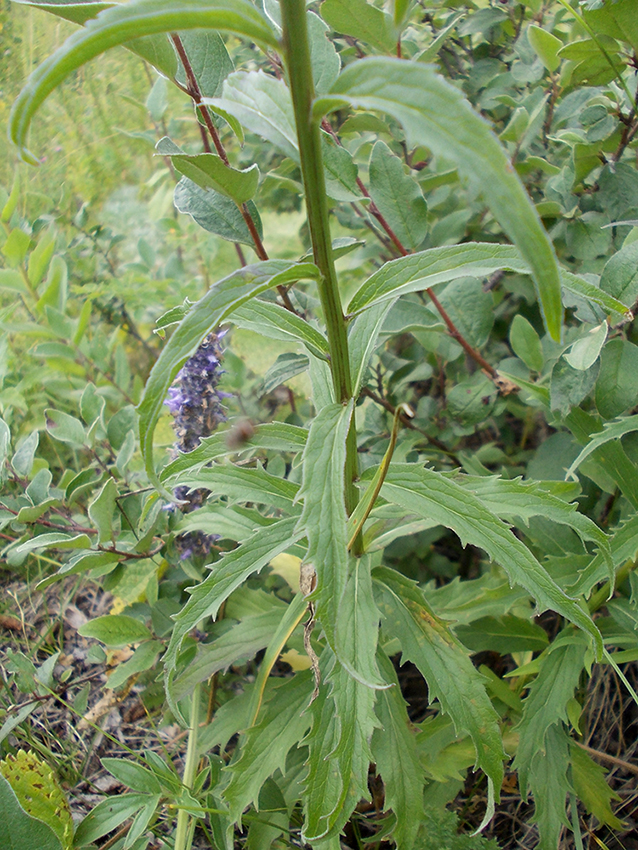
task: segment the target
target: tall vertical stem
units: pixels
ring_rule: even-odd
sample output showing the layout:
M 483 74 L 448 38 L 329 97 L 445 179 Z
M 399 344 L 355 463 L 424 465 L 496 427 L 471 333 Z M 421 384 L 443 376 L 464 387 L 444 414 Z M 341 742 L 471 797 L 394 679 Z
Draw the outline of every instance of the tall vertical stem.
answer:
M 283 30 L 283 45 L 286 58 L 296 124 L 309 227 L 315 263 L 324 277 L 319 285 L 319 293 L 325 320 L 330 350 L 332 376 L 337 401 L 345 403 L 352 397 L 352 389 L 346 328 L 332 252 L 329 222 L 329 211 L 325 183 L 319 123 L 312 120 L 311 110 L 314 97 L 314 88 L 306 19 L 306 0 L 280 0 Z M 356 433 L 353 422 L 347 440 L 345 503 L 349 514 L 356 505 L 358 496 L 354 481 L 357 475 Z

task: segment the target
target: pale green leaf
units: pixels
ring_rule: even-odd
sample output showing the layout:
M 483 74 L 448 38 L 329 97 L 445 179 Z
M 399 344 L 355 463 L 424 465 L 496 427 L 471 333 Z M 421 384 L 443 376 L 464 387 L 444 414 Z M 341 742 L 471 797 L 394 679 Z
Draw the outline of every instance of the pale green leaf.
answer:
M 98 541 L 100 544 L 110 542 L 113 538 L 113 515 L 116 508 L 117 486 L 113 478 L 109 477 L 98 494 L 88 507 L 88 514 L 91 521 L 98 530 Z
M 378 338 L 391 305 L 388 300 L 375 305 L 354 317 L 348 328 L 348 343 L 350 364 L 353 386 L 353 395 L 356 399 L 365 384 L 370 360 L 378 344 Z
M 233 199 L 210 188 L 202 188 L 187 177 L 182 177 L 174 190 L 174 206 L 182 213 L 191 215 L 202 228 L 229 241 L 254 246 L 254 240 L 241 211 Z M 246 206 L 259 235 L 262 236 L 261 220 L 253 203 L 249 201 Z
M 77 548 L 88 548 L 91 543 L 90 538 L 85 534 L 70 535 L 57 532 L 53 532 L 34 537 L 16 546 L 10 550 L 12 555 L 20 557 L 34 551 L 50 548 L 62 549 Z
M 317 616 L 330 642 L 334 645 L 337 607 L 344 593 L 348 577 L 348 565 L 346 515 L 344 499 L 344 471 L 346 452 L 346 440 L 353 408 L 352 400 L 348 405 L 332 404 L 322 408 L 312 423 L 303 457 L 303 481 L 299 496 L 304 498 L 304 505 L 297 529 L 297 533 L 305 533 L 308 539 L 307 563 L 313 566 L 317 575 L 317 587 L 315 593 Z
M 60 410 L 50 408 L 45 410 L 47 432 L 54 438 L 62 442 L 81 446 L 86 444 L 87 438 L 85 430 L 82 424 L 79 420 Z
M 221 98 L 205 99 L 205 102 L 230 114 L 240 121 L 243 127 L 269 141 L 286 155 L 298 162 L 299 156 L 295 123 L 290 92 L 285 82 L 260 71 L 241 71 L 233 73 L 225 80 Z
M 264 336 L 288 342 L 292 340 L 303 343 L 311 354 L 326 360 L 329 351 L 328 342 L 324 335 L 311 324 L 295 314 L 273 302 L 268 302 L 258 299 L 254 299 L 233 312 L 232 322 L 240 327 L 252 330 Z
M 170 0 L 135 0 L 123 5 L 117 5 L 100 13 L 97 18 L 88 21 L 84 29 L 75 33 L 51 56 L 34 71 L 13 107 L 10 126 L 11 138 L 20 149 L 23 157 L 34 164 L 38 160 L 24 148 L 28 129 L 34 114 L 45 99 L 68 75 L 91 59 L 110 48 L 140 37 L 175 31 L 209 28 L 230 31 L 276 49 L 278 44 L 273 32 L 265 17 L 247 0 L 185 0 L 177 6 Z
M 470 735 L 474 744 L 477 763 L 489 778 L 498 797 L 503 777 L 503 749 L 497 714 L 486 692 L 483 679 L 470 660 L 468 652 L 453 636 L 446 625 L 436 617 L 428 605 L 422 591 L 414 582 L 387 568 L 379 568 L 374 571 L 375 590 L 385 629 L 399 640 L 403 660 L 409 660 L 416 665 L 428 683 L 430 701 L 438 699 L 442 708 L 453 720 L 458 735 L 464 732 Z
M 95 638 L 106 645 L 112 647 L 119 647 L 149 639 L 151 634 L 148 628 L 138 620 L 126 615 L 109 614 L 95 618 L 82 625 L 78 629 L 78 633 L 85 637 Z
M 606 320 L 598 326 L 593 328 L 583 337 L 577 340 L 571 347 L 569 353 L 563 355 L 568 364 L 573 368 L 580 371 L 585 371 L 591 367 L 598 357 L 607 337 L 608 327 Z
M 393 811 L 396 817 L 396 823 L 392 834 L 398 850 L 409 850 L 413 847 L 420 824 L 416 814 L 421 809 L 425 779 L 424 770 L 418 757 L 415 730 L 410 722 L 395 670 L 391 662 L 382 650 L 378 650 L 378 663 L 383 677 L 394 686 L 377 694 L 375 712 L 382 726 L 374 731 L 371 743 L 372 755 L 378 771 L 384 782 L 385 794 L 385 808 Z
M 582 642 L 559 646 L 545 654 L 541 660 L 539 673 L 532 683 L 528 695 L 523 704 L 523 715 L 518 727 L 519 743 L 514 766 L 518 771 L 521 794 L 526 794 L 529 773 L 532 768 L 534 758 L 538 754 L 548 754 L 547 734 L 550 728 L 561 722 L 568 722 L 566 706 L 578 684 L 585 660 L 586 644 Z
M 563 45 L 560 39 L 535 24 L 530 24 L 527 30 L 527 34 L 529 42 L 547 70 L 552 74 L 559 67 L 561 60 L 557 55 L 558 51 Z
M 460 170 L 483 194 L 488 205 L 508 236 L 517 246 L 531 268 L 549 334 L 559 340 L 562 320 L 560 280 L 555 254 L 533 205 L 502 147 L 485 122 L 473 111 L 458 89 L 439 77 L 430 67 L 388 58 L 372 58 L 353 63 L 340 76 L 328 96 L 315 102 L 315 113 L 317 117 L 346 103 L 361 108 L 389 113 L 404 126 L 408 147 L 424 144 L 435 153 L 455 162 Z
M 196 472 L 188 473 L 175 479 L 175 486 L 195 489 L 204 488 L 211 491 L 211 498 L 218 496 L 227 496 L 231 501 L 250 502 L 266 505 L 289 512 L 293 512 L 293 504 L 299 489 L 297 484 L 273 475 L 260 468 L 249 468 L 230 465 L 217 464 L 203 468 Z
M 139 408 L 140 445 L 151 480 L 157 481 L 153 465 L 153 435 L 169 388 L 177 373 L 186 361 L 196 350 L 206 335 L 232 313 L 235 308 L 269 288 L 298 280 L 304 277 L 316 278 L 319 273 L 315 266 L 308 263 L 298 265 L 288 261 L 274 260 L 241 269 L 214 285 L 191 309 L 174 332 L 151 371 Z
M 310 10 L 307 14 L 308 35 L 310 44 L 311 61 L 313 73 L 314 86 L 316 93 L 322 93 L 330 89 L 337 78 L 341 69 L 341 61 L 333 43 L 327 36 L 329 28 L 320 17 Z
M 201 188 L 210 189 L 230 198 L 239 205 L 253 198 L 257 190 L 260 175 L 258 166 L 254 164 L 245 170 L 238 170 L 226 165 L 220 157 L 213 153 L 202 153 L 194 155 L 188 155 L 182 152 L 174 153 L 167 150 L 160 139 L 156 147 L 158 153 L 169 156 L 177 171 L 187 177 Z
M 526 589 L 536 600 L 539 610 L 551 609 L 561 614 L 586 632 L 592 640 L 598 652 L 602 652 L 602 640 L 599 632 L 589 616 L 577 602 L 564 593 L 528 549 L 512 532 L 505 523 L 484 506 L 478 498 L 441 474 L 431 470 L 408 464 L 392 464 L 380 494 L 388 500 L 402 506 L 411 513 L 430 519 L 453 530 L 460 538 L 463 544 L 471 543 L 481 548 L 506 571 L 511 581 Z
M 335 31 L 358 39 L 382 52 L 393 52 L 396 47 L 396 36 L 392 18 L 380 9 L 365 0 L 325 0 L 321 7 L 321 14 L 324 19 Z

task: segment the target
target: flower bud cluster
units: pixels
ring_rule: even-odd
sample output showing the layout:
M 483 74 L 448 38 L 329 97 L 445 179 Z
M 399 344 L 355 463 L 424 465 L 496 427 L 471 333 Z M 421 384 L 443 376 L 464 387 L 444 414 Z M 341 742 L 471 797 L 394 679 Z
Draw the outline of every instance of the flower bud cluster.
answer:
M 189 452 L 196 448 L 204 437 L 209 436 L 221 423 L 226 421 L 222 400 L 229 395 L 217 389 L 222 372 L 220 365 L 223 352 L 220 343 L 226 331 L 209 334 L 192 357 L 188 360 L 178 374 L 165 402 L 174 418 L 173 426 L 177 439 L 175 443 L 176 452 Z M 180 535 L 175 541 L 182 560 L 191 557 L 204 557 L 209 554 L 213 545 L 219 538 L 200 531 L 193 531 Z M 201 507 L 207 499 L 208 491 L 200 489 L 189 492 L 188 487 L 182 486 L 173 491 L 183 513 L 188 513 Z

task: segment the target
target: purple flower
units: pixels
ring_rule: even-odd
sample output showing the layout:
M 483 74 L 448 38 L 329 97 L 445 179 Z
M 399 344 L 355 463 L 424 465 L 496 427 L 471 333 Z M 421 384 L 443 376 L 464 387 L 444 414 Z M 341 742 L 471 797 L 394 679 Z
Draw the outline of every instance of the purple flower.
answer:
M 176 433 L 175 452 L 189 452 L 196 448 L 204 437 L 209 436 L 226 418 L 221 400 L 230 396 L 217 389 L 222 371 L 219 367 L 222 355 L 220 341 L 227 331 L 209 334 L 192 357 L 187 361 L 178 374 L 165 402 L 174 419 L 173 427 Z M 216 535 L 208 535 L 200 531 L 192 531 L 179 536 L 176 541 L 181 560 L 195 556 L 205 557 L 209 554 L 214 543 L 220 538 Z M 180 487 L 175 490 L 175 498 L 181 502 L 181 512 L 188 513 L 202 506 L 208 495 L 208 490 L 200 489 L 189 492 L 187 487 Z

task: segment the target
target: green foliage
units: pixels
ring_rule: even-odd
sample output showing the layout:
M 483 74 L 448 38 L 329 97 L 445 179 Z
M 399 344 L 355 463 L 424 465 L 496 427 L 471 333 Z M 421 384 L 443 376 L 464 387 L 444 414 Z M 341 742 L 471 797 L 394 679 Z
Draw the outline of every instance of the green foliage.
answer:
M 216 847 L 262 850 L 303 841 L 320 849 L 393 841 L 397 848 L 494 848 L 478 827 L 504 841 L 499 802 L 508 759 L 523 798 L 531 791 L 540 850 L 556 850 L 562 831 L 577 826 L 576 799 L 607 829 L 622 830 L 614 790 L 578 741 L 591 666 L 636 659 L 637 420 L 638 176 L 633 54 L 638 46 L 633 0 L 600 3 L 450 4 L 329 0 L 307 7 L 303 0 L 132 0 L 127 4 L 19 1 L 2 25 L 15 52 L 28 22 L 61 16 L 62 42 L 32 73 L 13 107 L 9 131 L 24 160 L 47 154 L 37 179 L 19 165 L 0 193 L 0 520 L 6 569 L 44 590 L 68 579 L 113 594 L 114 607 L 77 630 L 124 660 L 108 673 L 107 688 L 123 697 L 135 683 L 162 726 L 177 722 L 189 730 L 183 776 L 152 750 L 101 763 L 128 792 L 106 797 L 79 823 L 73 838 L 66 800 L 39 760 L 46 795 L 30 799 L 29 772 L 9 775 L 21 729 L 35 736 L 34 710 L 57 687 L 56 652 L 43 661 L 41 648 L 7 653 L 5 686 L 18 695 L 2 719 L 4 846 L 84 847 L 125 828 L 117 847 L 141 850 L 154 838 L 186 850 L 197 826 Z M 131 76 L 125 99 L 85 64 L 94 58 Z M 59 138 L 74 167 L 61 190 L 54 144 Z M 416 667 L 423 696 L 416 701 L 407 686 L 406 661 Z M 87 699 L 77 694 L 73 710 L 86 715 Z M 207 724 L 198 724 L 210 688 Z M 76 156 L 68 140 L 86 139 Z M 95 145 L 97 116 L 105 142 Z

